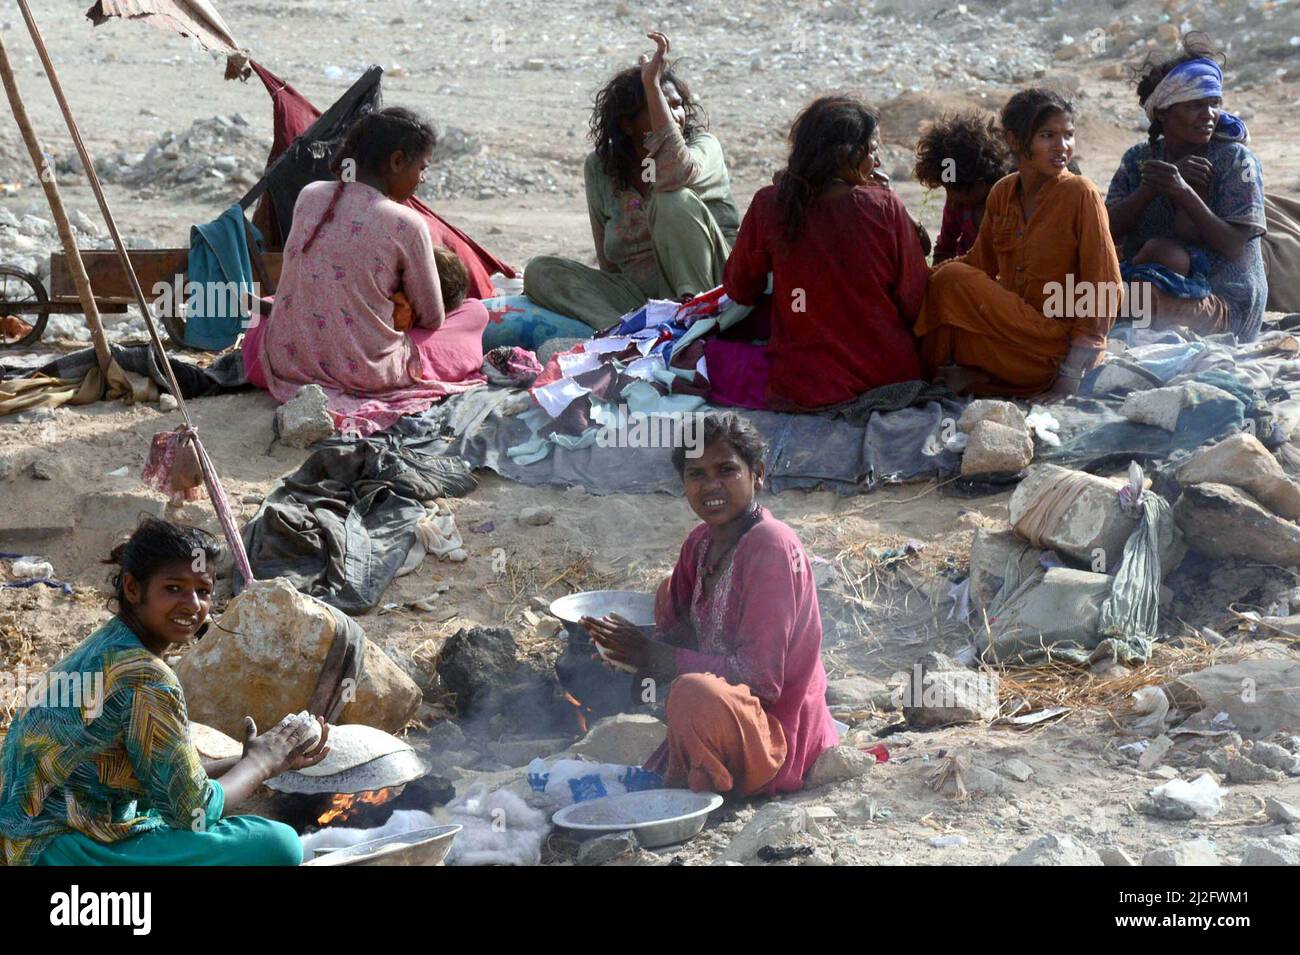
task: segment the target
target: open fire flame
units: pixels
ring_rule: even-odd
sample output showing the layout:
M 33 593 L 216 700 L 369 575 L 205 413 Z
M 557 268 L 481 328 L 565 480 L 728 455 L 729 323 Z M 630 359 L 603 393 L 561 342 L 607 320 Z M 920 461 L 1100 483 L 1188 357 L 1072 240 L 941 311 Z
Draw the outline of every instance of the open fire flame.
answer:
M 317 824 L 322 827 L 338 822 L 342 823 L 357 815 L 367 806 L 381 805 L 400 794 L 403 787 L 398 786 L 350 794 L 333 794 L 330 807 L 317 818 Z
M 565 695 L 566 700 L 575 707 L 575 714 L 580 731 L 585 735 L 588 730 L 588 722 L 585 715 L 591 712 L 591 708 L 584 705 L 570 693 L 566 692 Z

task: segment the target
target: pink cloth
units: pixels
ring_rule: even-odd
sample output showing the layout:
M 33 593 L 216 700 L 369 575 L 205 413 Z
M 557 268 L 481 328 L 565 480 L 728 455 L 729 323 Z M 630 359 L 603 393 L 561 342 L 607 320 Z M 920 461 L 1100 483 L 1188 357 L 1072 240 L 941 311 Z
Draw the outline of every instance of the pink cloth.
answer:
M 768 407 L 768 384 L 771 368 L 771 361 L 765 345 L 714 338 L 704 342 L 704 353 L 710 388 L 708 400 L 714 404 L 764 410 Z
M 345 183 L 332 215 L 306 254 L 303 245 L 325 214 L 339 184 L 320 181 L 306 186 L 298 197 L 274 307 L 259 340 L 246 344 L 245 363 L 248 368 L 250 347 L 256 350 L 269 392 L 280 402 L 289 401 L 304 383 L 323 387 L 338 426 L 350 423 L 360 437 L 388 427 L 402 416 L 424 410 L 441 397 L 483 386 L 481 337 L 489 316 L 479 300 L 468 300 L 451 315 L 445 315 L 429 232 L 420 213 L 396 203 L 364 183 Z M 408 334 L 394 329 L 392 296 L 400 287 L 413 308 L 414 326 Z
M 655 611 L 661 638 L 677 645 L 676 660 L 678 673 L 712 673 L 735 685 L 745 685 L 782 726 L 788 750 L 784 765 L 768 788 L 769 794 L 802 789 L 804 776 L 821 753 L 837 744 L 837 734 L 825 698 L 827 680 L 820 656 L 822 633 L 818 600 L 811 565 L 795 532 L 764 509 L 760 521 L 741 539 L 710 595 L 704 598 L 700 582 L 713 531 L 707 524 L 700 524 L 685 540 L 665 595 Z

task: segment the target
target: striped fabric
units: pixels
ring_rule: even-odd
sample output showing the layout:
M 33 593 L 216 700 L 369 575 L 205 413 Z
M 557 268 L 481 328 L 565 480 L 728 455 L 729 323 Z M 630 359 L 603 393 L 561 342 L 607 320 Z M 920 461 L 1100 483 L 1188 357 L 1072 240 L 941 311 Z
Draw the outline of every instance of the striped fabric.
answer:
M 213 789 L 189 736 L 185 701 L 179 679 L 161 659 L 143 647 L 138 637 L 116 616 L 49 671 L 48 688 L 11 726 L 0 754 L 0 865 L 31 865 L 52 837 L 73 830 L 107 844 L 161 827 L 202 828 Z

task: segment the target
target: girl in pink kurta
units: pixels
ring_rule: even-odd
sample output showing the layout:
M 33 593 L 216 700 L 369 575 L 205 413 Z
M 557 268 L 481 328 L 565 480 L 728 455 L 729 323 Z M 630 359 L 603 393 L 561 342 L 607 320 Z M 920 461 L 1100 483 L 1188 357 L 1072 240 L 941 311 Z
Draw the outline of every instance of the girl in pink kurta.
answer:
M 696 434 L 703 452 L 689 457 L 681 447 L 674 454 L 692 509 L 705 521 L 687 537 L 672 576 L 660 588 L 656 610 L 656 639 L 651 640 L 622 618 L 583 619 L 583 626 L 611 655 L 657 680 L 671 681 L 666 702 L 667 740 L 645 767 L 665 774 L 665 784 L 743 796 L 800 790 L 807 772 L 822 752 L 836 745 L 837 735 L 825 699 L 826 677 L 820 656 L 822 634 L 816 587 L 809 560 L 796 534 L 754 500 L 763 482 L 763 442 L 751 425 L 733 413 L 708 417 Z
M 483 385 L 481 336 L 489 318 L 482 303 L 474 299 L 445 314 L 430 234 L 420 213 L 400 204 L 416 192 L 435 142 L 432 128 L 406 109 L 390 108 L 367 114 L 352 127 L 334 162 L 341 181 L 309 183 L 299 195 L 285 248 L 282 274 L 271 316 L 261 335 L 246 335 L 245 366 L 258 362 L 270 393 L 280 402 L 289 401 L 304 383 L 322 386 L 339 429 L 362 436 L 387 427 L 403 415 L 422 411 L 441 397 Z M 394 295 L 401 291 L 410 303 L 415 323 L 408 333 L 394 328 Z

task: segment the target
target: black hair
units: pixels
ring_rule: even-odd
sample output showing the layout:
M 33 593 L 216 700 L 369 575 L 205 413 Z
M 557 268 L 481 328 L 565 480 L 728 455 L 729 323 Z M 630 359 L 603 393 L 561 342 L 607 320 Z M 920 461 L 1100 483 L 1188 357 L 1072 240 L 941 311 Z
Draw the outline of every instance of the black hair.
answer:
M 168 564 L 183 561 L 191 565 L 202 556 L 207 568 L 214 568 L 223 551 L 221 543 L 212 535 L 197 527 L 177 524 L 145 515 L 128 539 L 114 547 L 108 559 L 104 563 L 118 566 L 118 570 L 112 575 L 111 583 L 120 615 L 131 616 L 131 611 L 125 594 L 124 579 L 128 573 L 143 589 L 151 577 Z
M 1203 58 L 1216 61 L 1221 69 L 1226 68 L 1227 58 L 1223 52 L 1215 48 L 1207 34 L 1201 31 L 1189 31 L 1182 39 L 1182 54 L 1157 62 L 1154 53 L 1148 53 L 1141 63 L 1131 68 L 1132 78 L 1135 82 L 1139 105 L 1145 106 L 1146 102 L 1166 75 L 1182 63 Z M 1163 133 L 1161 121 L 1152 118 L 1148 131 L 1149 143 L 1154 146 Z
M 878 126 L 878 115 L 859 99 L 844 95 L 828 95 L 816 99 L 801 111 L 792 125 L 788 137 L 790 152 L 786 168 L 780 174 L 777 195 L 786 240 L 793 243 L 801 232 L 807 207 L 844 168 L 859 166 L 871 151 L 872 141 Z
M 340 179 L 322 218 L 304 242 L 302 251 L 307 253 L 323 229 L 332 219 L 344 186 L 343 172 L 349 160 L 359 169 L 373 175 L 382 175 L 394 153 L 402 151 L 408 160 L 420 157 L 433 150 L 437 142 L 436 132 L 430 123 L 411 110 L 401 107 L 387 107 L 364 114 L 350 127 L 333 155 L 330 168 Z
M 998 130 L 996 120 L 989 115 L 976 110 L 943 115 L 926 127 L 917 144 L 914 177 L 924 186 L 933 189 L 949 185 L 965 189 L 977 184 L 992 185 L 1011 171 L 1007 147 Z
M 434 257 L 442 295 L 445 312 L 450 313 L 462 305 L 469 289 L 470 279 L 469 270 L 454 251 L 444 246 L 434 245 Z
M 622 119 L 632 121 L 648 105 L 639 67 L 631 67 L 616 74 L 594 95 L 594 105 L 589 124 L 589 132 L 601 169 L 623 189 L 630 189 L 638 171 L 634 138 L 622 130 Z M 685 81 L 676 75 L 672 65 L 664 70 L 661 85 L 673 84 L 681 97 L 685 114 L 683 136 L 688 141 L 699 131 L 707 128 L 707 120 Z
M 733 412 L 719 412 L 706 415 L 695 432 L 689 436 L 698 441 L 700 450 L 720 440 L 728 442 L 753 473 L 759 466 L 765 459 L 767 448 L 762 435 L 748 420 Z M 679 475 L 683 477 L 686 464 L 687 440 L 677 443 L 672 452 L 672 462 Z
M 1015 93 L 1004 107 L 1000 117 L 1000 125 L 1005 132 L 1010 133 L 1020 153 L 1027 153 L 1034 135 L 1055 114 L 1074 117 L 1075 111 L 1073 104 L 1055 91 L 1042 88 L 1031 88 Z

